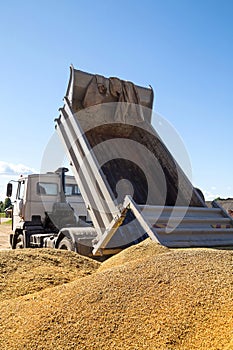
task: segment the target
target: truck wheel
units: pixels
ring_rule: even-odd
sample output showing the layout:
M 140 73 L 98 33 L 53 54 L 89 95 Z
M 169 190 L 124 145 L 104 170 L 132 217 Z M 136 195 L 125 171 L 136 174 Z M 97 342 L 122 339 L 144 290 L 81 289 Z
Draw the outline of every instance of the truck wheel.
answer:
M 205 202 L 205 198 L 203 193 L 199 188 L 195 188 L 195 190 L 196 190 L 198 194 L 201 198 L 203 201 L 204 202 Z
M 60 242 L 58 245 L 58 249 L 68 250 L 71 251 L 75 251 L 75 246 L 71 239 L 70 239 L 66 237 L 64 237 Z
M 19 234 L 17 237 L 15 245 L 15 249 L 20 249 L 24 248 L 24 238 L 23 234 Z

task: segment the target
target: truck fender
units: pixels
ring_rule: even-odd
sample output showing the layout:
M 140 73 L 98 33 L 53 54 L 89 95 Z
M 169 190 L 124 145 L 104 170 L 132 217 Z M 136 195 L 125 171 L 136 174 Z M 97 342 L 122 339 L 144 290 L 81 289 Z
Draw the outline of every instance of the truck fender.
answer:
M 74 234 L 68 229 L 67 228 L 65 229 L 61 229 L 58 234 L 55 245 L 55 248 L 58 249 L 59 244 L 62 240 L 62 239 L 66 237 L 67 238 L 71 241 L 74 247 L 74 251 L 77 252 L 77 246 Z
M 199 188 L 195 187 L 194 189 L 205 205 L 205 198 L 203 193 Z

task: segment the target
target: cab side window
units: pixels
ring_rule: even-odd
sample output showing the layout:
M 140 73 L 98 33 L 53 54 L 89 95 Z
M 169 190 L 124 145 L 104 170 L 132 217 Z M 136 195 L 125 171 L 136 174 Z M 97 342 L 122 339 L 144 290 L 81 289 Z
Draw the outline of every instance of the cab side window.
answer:
M 77 185 L 75 184 L 66 184 L 65 189 L 65 195 L 68 196 L 75 196 L 79 195 L 77 196 L 81 195 L 80 191 Z
M 58 195 L 58 187 L 57 183 L 37 182 L 37 194 L 39 195 L 56 196 Z

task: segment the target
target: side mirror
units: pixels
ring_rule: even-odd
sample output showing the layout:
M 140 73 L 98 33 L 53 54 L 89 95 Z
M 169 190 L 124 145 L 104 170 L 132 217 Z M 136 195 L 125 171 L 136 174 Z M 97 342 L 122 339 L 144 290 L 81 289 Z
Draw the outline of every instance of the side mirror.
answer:
M 7 191 L 6 195 L 7 197 L 11 197 L 12 195 L 12 186 L 13 188 L 12 183 L 8 183 L 7 186 Z

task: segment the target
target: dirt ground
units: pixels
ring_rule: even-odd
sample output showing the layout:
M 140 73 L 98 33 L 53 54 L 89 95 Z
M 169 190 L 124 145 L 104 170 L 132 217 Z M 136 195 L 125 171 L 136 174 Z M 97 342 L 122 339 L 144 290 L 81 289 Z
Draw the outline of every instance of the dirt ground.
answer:
M 9 223 L 9 219 L 5 219 L 1 218 L 0 229 L 0 250 L 10 249 L 9 238 L 9 236 L 11 232 L 11 224 L 7 223 L 8 221 Z

